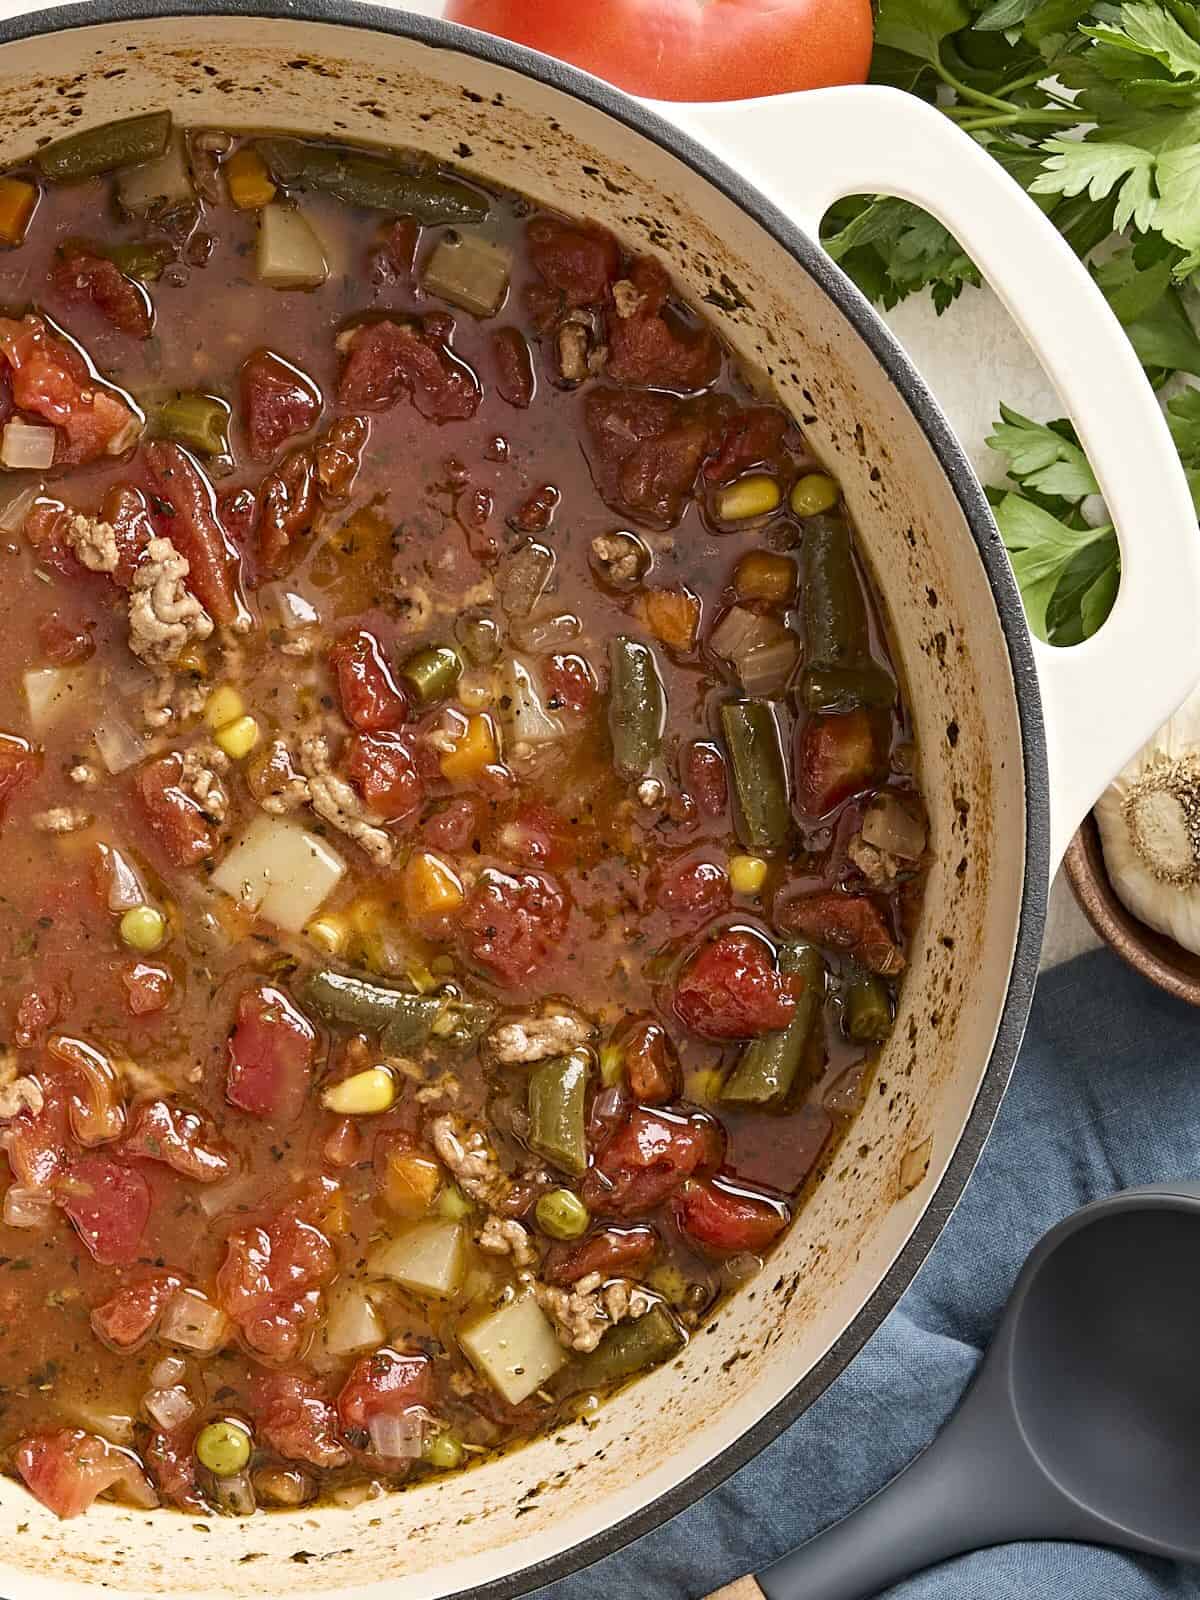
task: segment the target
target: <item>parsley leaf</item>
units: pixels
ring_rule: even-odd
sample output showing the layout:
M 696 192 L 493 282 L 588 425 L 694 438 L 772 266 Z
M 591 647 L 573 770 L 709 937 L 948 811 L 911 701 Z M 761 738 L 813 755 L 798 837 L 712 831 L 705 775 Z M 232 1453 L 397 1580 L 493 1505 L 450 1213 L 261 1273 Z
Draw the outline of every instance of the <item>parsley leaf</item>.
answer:
M 1069 501 L 1078 501 L 1100 490 L 1082 449 L 1073 439 L 1051 427 L 1032 421 L 1001 403 L 1001 421 L 995 424 L 986 444 L 1006 456 L 1009 474 L 1025 488 Z
M 1009 492 L 995 508 L 996 520 L 1016 574 L 1031 629 L 1040 638 L 1053 643 L 1047 615 L 1058 588 L 1073 560 L 1090 545 L 1111 542 L 1113 557 L 1116 553 L 1115 535 L 1111 526 L 1073 528 L 1019 493 Z

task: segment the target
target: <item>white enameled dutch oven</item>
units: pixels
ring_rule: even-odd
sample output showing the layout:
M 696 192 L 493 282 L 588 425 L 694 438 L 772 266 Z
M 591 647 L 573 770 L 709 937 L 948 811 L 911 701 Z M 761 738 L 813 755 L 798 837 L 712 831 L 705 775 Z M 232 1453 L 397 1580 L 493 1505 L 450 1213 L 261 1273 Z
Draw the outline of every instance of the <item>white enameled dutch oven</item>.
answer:
M 462 1475 L 358 1506 L 209 1521 L 98 1504 L 86 1518 L 61 1525 L 11 1480 L 0 1482 L 0 1592 L 10 1600 L 90 1594 L 240 1597 L 303 1594 L 407 1600 L 460 1594 L 513 1596 L 597 1559 L 696 1499 L 766 1444 L 835 1378 L 894 1304 L 943 1226 L 976 1161 L 1014 1060 L 1035 977 L 1049 877 L 1077 823 L 1113 774 L 1200 677 L 1200 539 L 1185 482 L 1153 396 L 1126 339 L 1069 247 L 983 152 L 925 105 L 892 91 L 852 88 L 717 106 L 652 108 L 537 54 L 439 23 L 343 0 L 97 0 L 0 23 L 0 161 L 78 128 L 165 105 L 184 123 L 277 128 L 420 147 L 562 210 L 599 219 L 635 250 L 657 253 L 683 289 L 792 410 L 845 487 L 885 608 L 915 719 L 936 859 L 897 1022 L 868 1105 L 817 1194 L 769 1264 L 673 1362 L 617 1397 L 597 1415 Z M 949 224 L 1030 336 L 1079 429 L 1121 536 L 1124 573 L 1117 605 L 1101 634 L 1073 650 L 1054 652 L 1032 644 L 998 533 L 961 449 L 901 348 L 816 243 L 816 222 L 831 199 L 851 192 L 883 192 L 916 200 Z

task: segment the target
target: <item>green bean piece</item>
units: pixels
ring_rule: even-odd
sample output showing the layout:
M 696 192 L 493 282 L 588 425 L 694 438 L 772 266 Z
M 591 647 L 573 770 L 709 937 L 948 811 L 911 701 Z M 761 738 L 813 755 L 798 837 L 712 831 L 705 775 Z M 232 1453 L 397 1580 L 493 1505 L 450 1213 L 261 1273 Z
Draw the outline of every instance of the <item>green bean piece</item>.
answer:
M 780 847 L 786 842 L 791 826 L 787 775 L 776 705 L 766 700 L 726 701 L 721 707 L 721 721 L 732 769 L 737 805 L 737 832 L 741 843 L 756 850 Z
M 400 1049 L 422 1045 L 428 1041 L 445 1002 L 439 996 L 417 995 L 330 969 L 321 969 L 310 976 L 305 987 L 305 998 L 326 1021 L 346 1023 L 372 1031 L 382 1030 L 385 1043 L 390 1047 Z
M 578 1361 L 573 1389 L 602 1389 L 631 1377 L 649 1367 L 660 1364 L 674 1356 L 685 1344 L 685 1336 L 665 1305 L 659 1302 L 643 1316 L 610 1329 L 602 1338 L 596 1349 Z
M 589 1062 L 587 1052 L 577 1051 L 567 1056 L 549 1059 L 538 1064 L 528 1076 L 527 1105 L 530 1121 L 528 1141 L 534 1151 L 555 1166 L 575 1176 L 582 1176 L 588 1166 L 585 1123 L 586 1095 Z
M 201 454 L 210 455 L 226 454 L 229 449 L 228 433 L 231 411 L 227 402 L 215 396 L 197 392 L 183 392 L 158 407 L 155 420 L 159 433 Z
M 165 151 L 171 128 L 170 111 L 160 111 L 112 122 L 74 134 L 54 142 L 37 153 L 36 162 L 44 176 L 51 181 L 71 182 L 156 159 Z
M 891 704 L 895 698 L 895 685 L 889 673 L 871 658 L 867 610 L 852 553 L 849 528 L 843 519 L 824 515 L 811 518 L 805 536 L 805 575 L 804 606 L 806 638 L 806 664 L 801 680 L 801 696 L 809 711 L 847 711 L 860 704 Z M 856 697 L 859 693 L 871 696 L 865 701 Z
M 490 1025 L 495 1015 L 495 1007 L 488 1002 L 463 1000 L 454 995 L 442 995 L 443 1010 L 434 1023 L 431 1031 L 434 1042 L 465 1050 L 478 1042 Z
M 255 143 L 275 181 L 285 186 L 315 189 L 329 193 L 349 204 L 412 216 L 420 223 L 431 226 L 481 223 L 488 215 L 489 207 L 484 196 L 464 182 L 437 174 L 405 172 L 385 160 L 331 146 L 283 138 L 264 138 Z
M 843 990 L 843 1024 L 846 1032 L 853 1041 L 865 1043 L 878 1043 L 887 1037 L 892 1027 L 892 1011 L 890 995 L 885 984 L 877 975 L 864 971 L 856 971 Z
M 426 647 L 408 657 L 399 668 L 399 674 L 410 686 L 421 703 L 426 705 L 448 697 L 453 691 L 463 671 L 461 658 L 453 647 L 444 645 Z
M 610 639 L 610 691 L 608 715 L 615 767 L 624 779 L 635 780 L 647 776 L 660 754 L 667 717 L 666 695 L 654 651 L 646 644 L 623 635 Z
M 825 965 L 817 946 L 798 941 L 784 944 L 779 951 L 778 966 L 781 973 L 798 976 L 804 980 L 792 1020 L 784 1029 L 769 1033 L 749 1043 L 721 1092 L 722 1101 L 762 1107 L 782 1105 L 787 1099 L 804 1064 L 814 1027 L 820 1017 L 825 991 Z
M 141 241 L 130 241 L 110 246 L 107 252 L 111 260 L 128 276 L 145 283 L 157 281 L 165 267 L 174 257 L 174 250 L 164 242 L 158 244 Z

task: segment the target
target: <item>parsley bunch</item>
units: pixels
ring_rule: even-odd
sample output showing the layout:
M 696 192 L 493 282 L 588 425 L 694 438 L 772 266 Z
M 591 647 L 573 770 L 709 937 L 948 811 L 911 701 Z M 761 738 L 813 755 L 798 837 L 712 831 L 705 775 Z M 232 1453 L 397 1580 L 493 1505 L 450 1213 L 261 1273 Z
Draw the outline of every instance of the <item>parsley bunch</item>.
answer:
M 1180 0 L 880 0 L 872 79 L 921 95 L 974 137 L 1025 188 L 1090 268 L 1155 386 L 1200 375 L 1200 343 L 1187 310 L 1187 297 L 1200 279 L 1200 7 Z M 999 526 L 1012 557 L 1032 628 L 1055 643 L 1071 644 L 1097 631 L 1115 598 L 1120 570 L 1112 526 L 1095 518 L 1096 481 L 1068 422 L 1041 425 L 1002 407 L 990 444 L 1005 456 L 1011 487 L 992 495 Z M 939 313 L 979 277 L 973 264 L 947 230 L 916 206 L 889 198 L 855 198 L 832 208 L 824 228 L 826 247 L 874 301 L 889 308 L 910 294 L 928 289 Z M 1186 387 L 1166 404 L 1172 432 L 1200 508 L 1200 391 Z

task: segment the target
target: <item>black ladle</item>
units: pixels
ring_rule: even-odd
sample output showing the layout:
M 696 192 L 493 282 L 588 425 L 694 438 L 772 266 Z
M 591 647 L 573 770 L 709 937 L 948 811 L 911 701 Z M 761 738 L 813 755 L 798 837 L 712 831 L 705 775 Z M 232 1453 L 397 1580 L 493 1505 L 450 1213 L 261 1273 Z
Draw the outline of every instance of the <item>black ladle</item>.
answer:
M 1180 1184 L 1125 1192 L 1080 1210 L 1048 1233 L 1029 1255 L 983 1366 L 953 1417 L 920 1457 L 856 1511 L 757 1575 L 718 1592 L 732 1600 L 867 1600 L 913 1572 L 967 1551 L 1018 1540 L 1072 1540 L 1111 1545 L 1184 1561 L 1200 1561 L 1200 1185 Z

